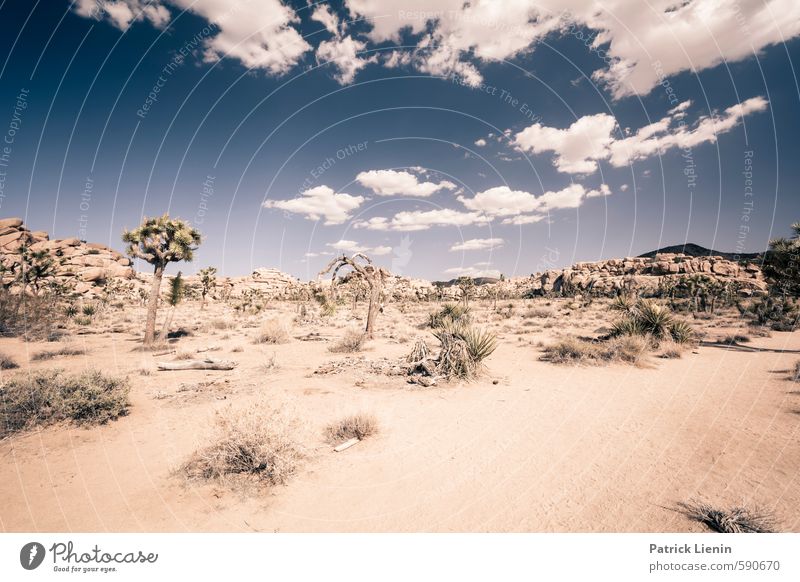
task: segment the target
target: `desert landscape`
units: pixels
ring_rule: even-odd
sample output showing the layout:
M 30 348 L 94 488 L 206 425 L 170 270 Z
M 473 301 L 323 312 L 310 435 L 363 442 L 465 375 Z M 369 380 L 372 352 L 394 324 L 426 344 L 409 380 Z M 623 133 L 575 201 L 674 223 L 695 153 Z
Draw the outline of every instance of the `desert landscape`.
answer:
M 0 527 L 3 531 L 514 532 L 609 532 L 800 531 L 800 448 L 800 338 L 796 331 L 796 266 L 783 260 L 797 252 L 797 237 L 775 241 L 766 255 L 731 257 L 664 252 L 577 265 L 506 279 L 462 278 L 442 284 L 396 276 L 365 255 L 338 255 L 316 280 L 301 281 L 274 269 L 260 269 L 245 277 L 221 277 L 212 269 L 179 277 L 202 237 L 190 225 L 165 215 L 123 235 L 130 255 L 77 239 L 51 240 L 45 231 L 30 231 L 21 219 L 0 219 L 2 273 L 0 403 Z

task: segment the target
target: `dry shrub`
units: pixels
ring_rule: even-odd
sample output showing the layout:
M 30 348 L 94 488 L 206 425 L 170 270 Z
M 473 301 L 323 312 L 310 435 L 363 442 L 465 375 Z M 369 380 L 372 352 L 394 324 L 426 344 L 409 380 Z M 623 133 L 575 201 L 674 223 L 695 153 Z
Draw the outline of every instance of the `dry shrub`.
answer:
M 40 361 L 49 360 L 61 356 L 67 356 L 84 355 L 87 353 L 85 349 L 67 345 L 55 350 L 47 350 L 36 353 L 30 359 L 34 361 Z
M 728 510 L 718 509 L 704 502 L 679 503 L 680 511 L 690 519 L 702 523 L 713 531 L 720 533 L 775 533 L 777 528 L 777 521 L 772 514 L 761 510 L 753 510 L 743 507 L 733 507 Z
M 285 324 L 277 319 L 270 319 L 263 324 L 256 338 L 255 343 L 280 344 L 288 343 L 290 340 L 289 330 Z
M 338 340 L 335 344 L 329 347 L 329 351 L 335 353 L 352 353 L 359 352 L 362 350 L 365 339 L 365 332 L 355 328 L 350 328 L 345 333 L 343 337 Z
M 442 328 L 450 324 L 470 324 L 472 320 L 471 308 L 462 304 L 457 304 L 445 303 L 439 311 L 429 315 L 428 326 L 434 329 Z
M 3 289 L 0 293 L 0 335 L 5 336 L 20 337 L 26 341 L 55 341 L 64 333 L 58 329 L 60 323 L 64 318 L 63 312 L 56 303 L 54 298 L 47 296 L 35 296 L 21 293 L 15 294 Z
M 800 382 L 800 361 L 799 361 L 795 363 L 792 375 L 792 380 L 795 382 Z
M 128 398 L 130 388 L 127 379 L 107 376 L 97 371 L 90 371 L 74 376 L 65 375 L 62 370 L 55 369 L 16 375 L 0 386 L 0 438 L 37 425 L 44 425 L 63 420 L 71 420 L 79 424 L 101 424 L 127 414 L 130 404 Z
M 191 351 L 183 350 L 176 353 L 174 357 L 174 361 L 189 360 L 196 358 L 196 353 Z
M 363 412 L 347 416 L 338 421 L 327 426 L 325 430 L 326 440 L 331 444 L 337 444 L 355 438 L 362 440 L 377 433 L 379 429 L 378 422 L 374 415 Z
M 637 365 L 644 364 L 651 345 L 647 337 L 635 335 L 623 335 L 604 341 L 590 341 L 571 336 L 565 338 L 545 348 L 543 360 L 559 364 L 586 364 L 599 365 L 619 361 Z
M 521 314 L 524 319 L 537 318 L 549 318 L 554 316 L 554 313 L 549 309 L 531 307 L 525 313 Z
M 0 353 L 0 370 L 6 370 L 15 369 L 19 367 L 15 360 L 6 354 L 1 352 Z
M 180 469 L 181 473 L 190 479 L 208 480 L 225 480 L 231 478 L 248 478 L 267 485 L 283 484 L 296 471 L 303 454 L 301 447 L 293 440 L 291 432 L 293 425 L 279 410 L 267 405 L 258 405 L 243 410 L 229 407 L 216 414 L 216 430 L 208 445 L 196 451 Z
M 658 347 L 658 357 L 666 359 L 678 359 L 682 357 L 683 353 L 686 349 L 685 345 L 671 340 L 665 340 L 660 343 Z

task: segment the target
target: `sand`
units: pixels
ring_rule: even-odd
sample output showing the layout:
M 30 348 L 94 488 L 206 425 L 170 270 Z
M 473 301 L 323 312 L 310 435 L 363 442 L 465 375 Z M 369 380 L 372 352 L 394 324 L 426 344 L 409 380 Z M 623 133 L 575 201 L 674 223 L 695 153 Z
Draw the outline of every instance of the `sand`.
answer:
M 55 345 L 2 338 L 0 348 L 27 370 L 60 367 L 71 372 L 92 368 L 128 376 L 132 386 L 130 415 L 102 426 L 83 428 L 64 423 L 20 433 L 0 442 L 0 528 L 4 531 L 158 531 L 403 532 L 706 531 L 676 510 L 676 504 L 698 498 L 723 507 L 741 504 L 774 512 L 783 531 L 800 531 L 800 385 L 789 378 L 800 353 L 799 333 L 771 332 L 769 337 L 752 337 L 746 348 L 704 344 L 675 359 L 651 358 L 646 365 L 567 366 L 541 361 L 542 347 L 564 333 L 596 335 L 614 318 L 602 300 L 582 309 L 568 309 L 569 300 L 516 300 L 510 318 L 496 313 L 490 303 L 472 302 L 481 322 L 499 334 L 499 345 L 480 380 L 439 384 L 428 388 L 407 384 L 403 377 L 374 375 L 352 366 L 337 374 L 313 374 L 321 365 L 348 358 L 400 358 L 409 352 L 415 335 L 427 337 L 432 348 L 437 345 L 429 331 L 418 328 L 437 304 L 389 305 L 378 321 L 378 335 L 359 355 L 331 354 L 327 348 L 352 325 L 361 325 L 366 306 L 342 307 L 334 317 L 306 325 L 293 324 L 291 342 L 277 346 L 252 343 L 261 322 L 276 316 L 289 323 L 297 312 L 296 304 L 275 304 L 260 314 L 241 316 L 225 305 L 182 304 L 174 321 L 193 332 L 173 346 L 179 353 L 219 347 L 209 354 L 240 363 L 234 371 L 156 372 L 155 361 L 174 358 L 136 351 L 144 308 L 106 309 L 88 326 L 72 326 L 67 343 L 87 349 L 87 354 L 32 363 L 30 355 Z M 282 407 L 298 421 L 297 436 L 308 455 L 288 484 L 268 488 L 216 482 L 188 482 L 175 470 L 210 437 L 215 411 L 228 406 L 245 407 L 265 402 Z M 324 426 L 359 410 L 375 414 L 381 432 L 338 454 L 324 441 Z M 709 342 L 746 330 L 731 311 L 694 323 Z M 530 306 L 551 311 L 553 318 L 521 318 Z M 301 341 L 308 333 L 319 333 L 325 341 Z

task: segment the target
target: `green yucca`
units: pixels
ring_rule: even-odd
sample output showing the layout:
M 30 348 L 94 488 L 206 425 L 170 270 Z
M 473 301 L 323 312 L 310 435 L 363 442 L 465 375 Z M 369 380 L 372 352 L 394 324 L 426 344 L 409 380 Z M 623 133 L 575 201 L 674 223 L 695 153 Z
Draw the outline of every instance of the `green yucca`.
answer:
M 645 333 L 648 333 L 658 339 L 663 339 L 669 335 L 674 319 L 672 314 L 668 308 L 649 300 L 640 300 L 635 307 L 634 318 L 639 322 Z
M 611 329 L 611 336 L 636 335 L 643 335 L 646 333 L 640 321 L 635 316 L 627 315 L 612 324 Z
M 695 336 L 694 331 L 688 323 L 684 321 L 674 321 L 669 329 L 673 340 L 677 343 L 683 344 L 691 342 Z
M 496 334 L 461 323 L 455 323 L 448 321 L 441 328 L 434 332 L 434 335 L 441 344 L 441 349 L 437 363 L 440 373 L 448 377 L 470 378 L 476 376 L 481 367 L 483 361 L 494 352 L 497 346 Z
M 468 324 L 471 320 L 471 311 L 469 307 L 462 304 L 452 304 L 448 303 L 443 305 L 438 312 L 430 314 L 429 321 L 429 326 L 434 329 L 441 328 L 450 323 L 459 323 Z
M 617 311 L 626 312 L 626 313 L 631 311 L 635 305 L 635 300 L 631 296 L 623 294 L 619 294 L 612 301 L 610 305 L 610 309 Z

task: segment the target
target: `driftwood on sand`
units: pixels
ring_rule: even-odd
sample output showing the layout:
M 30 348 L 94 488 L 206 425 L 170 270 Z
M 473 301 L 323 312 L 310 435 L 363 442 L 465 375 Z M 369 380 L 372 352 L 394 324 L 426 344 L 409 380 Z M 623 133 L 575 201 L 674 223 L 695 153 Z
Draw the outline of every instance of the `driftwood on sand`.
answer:
M 192 370 L 231 370 L 236 367 L 237 363 L 232 361 L 207 358 L 200 360 L 188 360 L 169 362 L 160 362 L 157 364 L 159 371 Z

